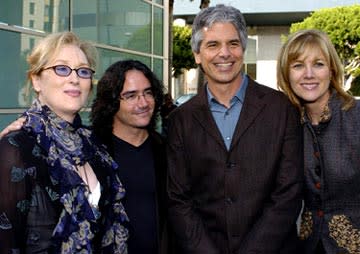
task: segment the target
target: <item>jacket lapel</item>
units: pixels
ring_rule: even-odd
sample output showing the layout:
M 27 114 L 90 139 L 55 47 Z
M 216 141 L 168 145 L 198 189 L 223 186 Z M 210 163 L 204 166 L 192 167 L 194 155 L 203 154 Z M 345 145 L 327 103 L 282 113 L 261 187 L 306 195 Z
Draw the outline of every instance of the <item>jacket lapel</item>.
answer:
M 264 108 L 266 104 L 262 98 L 265 94 L 258 89 L 259 85 L 253 81 L 254 80 L 249 79 L 249 83 L 246 92 L 243 106 L 241 112 L 240 117 L 238 122 L 234 133 L 230 149 L 231 151 L 232 147 L 238 143 L 241 137 L 246 131 L 255 121 L 255 120 Z
M 262 98 L 265 95 L 260 90 L 257 83 L 250 79 L 249 80 L 249 84 L 246 91 L 244 102 L 241 112 L 240 117 L 235 130 L 230 149 L 239 142 L 240 138 L 253 123 L 262 110 L 266 104 Z M 194 99 L 195 106 L 193 112 L 193 116 L 198 122 L 201 127 L 207 132 L 220 144 L 226 149 L 226 147 L 220 132 L 212 115 L 209 109 L 206 90 L 205 86 Z
M 194 97 L 194 102 L 195 106 L 193 112 L 193 116 L 198 122 L 201 127 L 202 128 L 220 144 L 226 149 L 225 145 L 222 138 L 221 134 L 211 113 L 209 109 L 208 99 L 207 97 L 206 86 L 204 86 L 200 91 L 198 95 L 195 99 Z

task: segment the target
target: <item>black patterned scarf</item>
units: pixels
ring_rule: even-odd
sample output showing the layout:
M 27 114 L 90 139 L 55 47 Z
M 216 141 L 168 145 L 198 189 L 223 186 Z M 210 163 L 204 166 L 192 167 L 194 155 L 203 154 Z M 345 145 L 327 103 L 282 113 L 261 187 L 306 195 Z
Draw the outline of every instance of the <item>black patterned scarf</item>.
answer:
M 57 224 L 53 232 L 52 240 L 56 253 L 94 253 L 92 241 L 99 228 L 100 221 L 103 228 L 101 239 L 101 252 L 121 254 L 127 253 L 126 241 L 128 236 L 128 232 L 123 225 L 128 219 L 121 202 L 125 191 L 117 176 L 116 171 L 118 167 L 116 163 L 102 147 L 96 144 L 90 130 L 82 125 L 80 115 L 76 116 L 72 125 L 59 117 L 46 106 L 41 106 L 39 101 L 35 100 L 32 105 L 24 114 L 26 121 L 23 128 L 30 134 L 34 136 L 39 146 L 43 150 L 38 153 L 47 163 L 51 182 L 49 186 L 58 191 L 47 190 L 52 199 L 58 197 L 63 207 Z M 76 166 L 83 165 L 95 157 L 100 158 L 102 166 L 108 168 L 109 173 L 106 182 L 101 184 L 103 189 L 107 188 L 109 196 L 106 202 L 110 208 L 98 219 L 87 199 L 89 189 L 76 171 Z

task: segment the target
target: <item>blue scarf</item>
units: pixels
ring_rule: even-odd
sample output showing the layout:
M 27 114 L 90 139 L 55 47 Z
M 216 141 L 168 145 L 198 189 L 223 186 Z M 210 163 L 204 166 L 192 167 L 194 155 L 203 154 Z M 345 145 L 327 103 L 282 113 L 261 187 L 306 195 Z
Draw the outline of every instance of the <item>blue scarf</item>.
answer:
M 52 200 L 60 199 L 62 210 L 57 224 L 53 232 L 52 241 L 55 253 L 93 253 L 94 249 L 93 242 L 96 233 L 101 232 L 101 253 L 110 253 L 123 254 L 127 253 L 126 241 L 129 234 L 123 225 L 128 219 L 120 199 L 124 197 L 125 191 L 116 173 L 118 166 L 104 149 L 96 144 L 90 130 L 82 126 L 80 115 L 76 116 L 72 125 L 59 117 L 46 106 L 41 106 L 39 101 L 35 100 L 32 105 L 24 114 L 26 121 L 23 128 L 30 134 L 34 136 L 41 150 L 36 154 L 46 161 L 51 181 L 48 193 Z M 107 209 L 100 210 L 101 215 L 99 219 L 87 200 L 88 188 L 76 171 L 76 166 L 82 165 L 95 158 L 100 160 L 102 166 L 108 170 L 107 180 L 101 183 L 102 187 L 106 189 L 108 194 L 105 202 Z

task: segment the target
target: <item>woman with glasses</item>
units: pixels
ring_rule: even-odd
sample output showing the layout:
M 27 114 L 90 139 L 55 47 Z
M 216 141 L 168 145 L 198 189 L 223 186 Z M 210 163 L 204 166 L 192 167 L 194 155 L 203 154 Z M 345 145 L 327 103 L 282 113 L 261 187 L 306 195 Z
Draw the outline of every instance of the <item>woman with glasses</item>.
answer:
M 310 254 L 315 253 L 360 253 L 360 133 L 360 103 L 343 89 L 344 74 L 342 64 L 338 55 L 328 36 L 323 32 L 316 30 L 302 30 L 290 36 L 287 42 L 283 45 L 278 59 L 277 76 L 279 86 L 300 111 L 304 134 L 304 162 L 305 184 L 305 206 L 303 211 L 300 232 L 300 237 L 303 241 L 305 249 L 302 253 Z
M 127 253 L 127 231 L 123 225 L 128 219 L 121 202 L 124 195 L 124 190 L 117 175 L 117 165 L 101 145 L 96 142 L 91 132 L 82 125 L 78 112 L 85 105 L 92 88 L 92 77 L 94 73 L 96 61 L 96 49 L 90 43 L 84 42 L 71 32 L 64 32 L 47 36 L 34 48 L 28 59 L 29 66 L 28 79 L 37 96 L 28 110 L 23 113 L 25 120 L 21 130 L 12 132 L 0 140 L 0 249 L 2 253 Z

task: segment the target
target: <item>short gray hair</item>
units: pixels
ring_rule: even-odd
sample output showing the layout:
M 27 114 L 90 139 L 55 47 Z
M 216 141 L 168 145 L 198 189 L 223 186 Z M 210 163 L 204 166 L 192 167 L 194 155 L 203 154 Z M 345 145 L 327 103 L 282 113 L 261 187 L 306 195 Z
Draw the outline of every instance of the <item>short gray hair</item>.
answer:
M 200 52 L 200 46 L 203 39 L 203 27 L 210 27 L 216 23 L 229 23 L 233 24 L 237 31 L 239 35 L 241 44 L 244 52 L 246 50 L 247 42 L 247 32 L 246 23 L 241 11 L 231 6 L 227 6 L 222 4 L 220 4 L 213 7 L 209 7 L 202 10 L 198 13 L 194 20 L 192 28 L 191 46 L 193 52 L 198 53 Z

